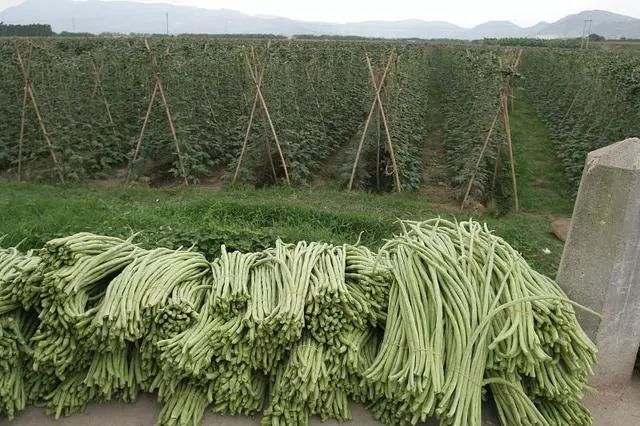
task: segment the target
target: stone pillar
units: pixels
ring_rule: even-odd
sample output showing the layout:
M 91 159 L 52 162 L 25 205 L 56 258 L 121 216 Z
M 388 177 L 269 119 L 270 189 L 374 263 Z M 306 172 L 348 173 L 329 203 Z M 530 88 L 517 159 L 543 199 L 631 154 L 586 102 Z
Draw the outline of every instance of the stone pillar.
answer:
M 566 292 L 570 298 L 602 314 L 602 320 L 578 312 L 578 318 L 586 332 L 598 345 L 599 357 L 591 383 L 597 387 L 626 382 L 631 378 L 640 342 L 640 138 L 631 138 L 592 152 L 588 155 L 573 213 L 572 221 L 557 277 L 557 281 Z

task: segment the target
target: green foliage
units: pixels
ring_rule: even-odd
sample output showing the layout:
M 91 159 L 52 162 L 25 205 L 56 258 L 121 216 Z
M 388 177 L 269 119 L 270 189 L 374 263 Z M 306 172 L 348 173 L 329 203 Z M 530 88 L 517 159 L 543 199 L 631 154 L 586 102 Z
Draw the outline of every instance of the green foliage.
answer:
M 501 81 L 500 59 L 507 51 L 485 48 L 444 47 L 436 49 L 434 60 L 439 66 L 434 67 L 435 77 L 439 79 L 442 90 L 443 109 L 446 122 L 444 133 L 447 160 L 454 175 L 452 184 L 459 199 L 463 197 L 472 174 L 473 174 L 485 140 L 499 106 Z M 493 191 L 493 178 L 496 160 L 500 154 L 500 148 L 504 142 L 504 131 L 498 125 L 486 150 L 484 157 L 476 171 L 471 196 L 478 201 L 486 201 Z M 495 181 L 499 185 L 502 179 L 498 176 Z
M 212 170 L 223 168 L 233 169 L 242 143 L 255 90 L 247 65 L 247 57 L 259 67 L 265 54 L 268 62 L 262 89 L 294 183 L 306 183 L 327 156 L 349 138 L 365 116 L 369 94 L 368 75 L 361 43 L 271 41 L 269 49 L 262 40 L 232 40 L 195 37 L 173 38 L 152 38 L 151 43 L 174 121 L 188 176 L 193 181 Z M 0 116 L 10 118 L 0 123 L 0 168 L 15 170 L 22 103 L 22 76 L 18 69 L 14 44 L 19 47 L 26 63 L 30 56 L 31 76 L 43 119 L 68 178 L 74 180 L 117 174 L 126 167 L 139 135 L 155 82 L 150 56 L 144 47 L 142 38 L 94 39 L 40 39 L 32 44 L 32 54 L 28 54 L 30 41 L 18 40 L 0 44 L 2 92 L 9 94 L 0 101 Z M 157 96 L 143 140 L 139 160 L 134 166 L 134 174 L 156 177 L 180 174 L 164 108 Z M 268 156 L 263 152 L 266 142 L 275 156 L 275 146 L 263 112 L 258 109 L 251 135 L 249 155 L 243 174 L 256 183 L 262 183 Z M 29 99 L 26 112 L 24 159 L 28 170 L 49 170 L 48 154 Z M 93 65 L 100 70 L 104 98 L 96 83 Z M 277 181 L 284 177 L 277 162 Z M 114 123 L 107 118 L 106 102 Z
M 581 47 L 582 39 L 580 38 L 554 39 L 528 38 L 522 37 L 515 37 L 511 38 L 504 38 L 494 39 L 490 38 L 482 40 L 481 43 L 487 45 L 510 46 L 537 47 L 575 48 Z
M 578 188 L 587 153 L 625 138 L 640 135 L 640 55 L 630 50 L 584 50 L 576 51 L 527 49 L 523 56 L 523 70 L 525 77 L 525 87 L 540 116 L 551 132 L 556 152 L 574 191 Z

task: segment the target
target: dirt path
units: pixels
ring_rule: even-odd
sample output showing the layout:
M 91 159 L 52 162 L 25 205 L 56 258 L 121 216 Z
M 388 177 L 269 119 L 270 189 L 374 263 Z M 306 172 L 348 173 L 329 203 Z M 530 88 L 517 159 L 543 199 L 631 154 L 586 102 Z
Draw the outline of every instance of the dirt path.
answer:
M 420 192 L 428 197 L 428 203 L 450 208 L 456 208 L 457 204 L 451 183 L 451 178 L 450 171 L 447 164 L 446 151 L 444 144 L 444 122 L 445 118 L 441 108 L 441 101 L 438 96 L 436 90 L 432 90 L 434 94 L 430 100 L 430 107 L 425 119 L 427 123 L 427 138 L 424 142 L 422 153 L 423 170 L 422 173 L 422 185 Z
M 312 181 L 311 186 L 315 187 L 324 188 L 339 185 L 342 183 L 341 175 L 344 171 L 343 166 L 352 162 L 354 158 L 348 158 L 348 153 L 351 148 L 357 146 L 358 143 L 361 136 L 361 129 L 357 129 L 359 130 L 349 139 L 343 143 L 326 158 L 323 165 L 315 174 Z

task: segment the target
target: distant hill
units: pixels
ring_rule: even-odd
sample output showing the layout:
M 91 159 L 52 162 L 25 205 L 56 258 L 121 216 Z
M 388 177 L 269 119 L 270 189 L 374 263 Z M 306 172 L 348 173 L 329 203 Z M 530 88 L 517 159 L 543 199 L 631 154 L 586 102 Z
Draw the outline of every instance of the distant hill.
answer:
M 35 23 L 50 24 L 55 32 L 69 31 L 99 33 L 105 32 L 128 33 L 162 33 L 166 32 L 165 13 L 170 13 L 170 33 L 251 34 L 271 34 L 354 35 L 368 37 L 399 38 L 427 38 L 473 39 L 515 37 L 532 37 L 555 38 L 579 37 L 582 33 L 584 19 L 593 19 L 592 32 L 611 38 L 640 38 L 640 19 L 600 10 L 586 11 L 566 17 L 552 23 L 542 22 L 531 27 L 524 28 L 508 21 L 490 21 L 471 28 L 464 28 L 447 22 L 415 20 L 389 21 L 374 21 L 340 24 L 324 22 L 310 22 L 270 16 L 252 16 L 235 11 L 223 9 L 215 10 L 165 4 L 145 4 L 127 1 L 109 1 L 91 0 L 79 2 L 71 0 L 27 0 L 0 13 L 0 20 L 10 24 L 26 24 Z
M 557 21 L 539 29 L 530 35 L 554 38 L 581 37 L 583 26 L 585 20 L 592 19 L 591 33 L 595 33 L 610 38 L 618 38 L 622 37 L 633 38 L 640 38 L 640 19 L 605 11 L 597 10 L 585 11 L 580 13 L 567 16 Z

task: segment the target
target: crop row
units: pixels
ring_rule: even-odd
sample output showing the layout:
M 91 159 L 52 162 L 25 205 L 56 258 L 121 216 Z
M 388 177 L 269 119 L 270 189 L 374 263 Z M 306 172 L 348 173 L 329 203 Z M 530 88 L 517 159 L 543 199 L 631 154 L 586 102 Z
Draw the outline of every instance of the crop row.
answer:
M 283 168 L 267 118 L 272 119 L 293 184 L 308 183 L 333 153 L 339 152 L 340 184 L 347 184 L 364 123 L 375 94 L 366 58 L 370 57 L 374 78 L 380 79 L 392 53 L 389 71 L 380 93 L 385 116 L 376 105 L 354 177 L 356 186 L 384 189 L 393 189 L 393 161 L 383 124 L 386 118 L 403 189 L 415 189 L 420 185 L 422 149 L 428 132 L 427 114 L 434 92 L 446 100 L 447 138 L 457 183 L 465 180 L 470 166 L 490 122 L 490 114 L 498 100 L 498 48 L 434 47 L 415 43 L 235 40 L 196 38 L 152 38 L 149 53 L 142 38 L 114 39 L 61 39 L 11 40 L 0 43 L 0 153 L 0 169 L 17 172 L 24 82 L 18 62 L 18 50 L 29 74 L 43 122 L 53 144 L 64 176 L 70 180 L 127 175 L 134 146 L 138 143 L 158 71 L 175 126 L 185 172 L 190 181 L 196 181 L 216 170 L 229 177 L 236 167 L 256 89 L 250 73 L 250 63 L 258 75 L 266 63 L 261 89 L 269 111 L 269 118 L 260 106 L 255 115 L 239 177 L 257 184 L 284 180 Z M 133 175 L 172 179 L 182 173 L 163 104 L 157 95 L 141 143 L 140 155 L 133 166 Z M 21 167 L 26 178 L 44 178 L 55 173 L 31 99 L 27 97 Z
M 587 153 L 622 139 L 640 134 L 640 55 L 631 51 L 621 50 L 550 50 L 528 49 L 523 56 L 523 69 L 528 97 L 536 106 L 540 116 L 551 131 L 557 155 L 561 165 L 573 187 L 577 190 Z

